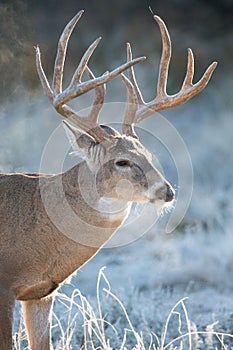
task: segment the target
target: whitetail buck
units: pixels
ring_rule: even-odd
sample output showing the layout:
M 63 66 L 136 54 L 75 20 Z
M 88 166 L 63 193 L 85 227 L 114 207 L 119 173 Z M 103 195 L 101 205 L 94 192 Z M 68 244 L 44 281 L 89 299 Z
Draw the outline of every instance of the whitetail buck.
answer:
M 133 126 L 156 112 L 182 104 L 203 89 L 208 82 L 216 66 L 215 62 L 210 65 L 199 82 L 193 85 L 194 63 L 192 51 L 188 50 L 187 72 L 181 89 L 177 94 L 170 96 L 166 94 L 166 88 L 171 49 L 169 34 L 163 21 L 157 16 L 152 17 L 158 24 L 161 32 L 163 47 L 157 87 L 157 97 L 152 101 L 145 104 L 134 75 L 133 65 L 145 59 L 132 59 L 131 48 L 127 45 L 128 62 L 111 72 L 96 78 L 87 66 L 89 60 L 99 41 L 99 38 L 89 47 L 80 62 L 68 87 L 62 92 L 63 71 L 68 40 L 83 11 L 80 11 L 66 26 L 59 40 L 54 70 L 53 84 L 51 88 L 42 67 L 39 48 L 36 49 L 37 70 L 45 93 L 57 111 L 78 126 L 78 129 L 65 122 L 65 127 L 73 148 L 81 153 L 84 160 L 66 172 L 55 175 L 0 174 L 0 350 L 12 350 L 12 333 L 13 311 L 15 300 L 21 300 L 31 350 L 44 350 L 53 349 L 50 340 L 50 317 L 55 291 L 63 282 L 68 277 L 94 256 L 103 245 L 122 224 L 127 216 L 132 202 L 152 202 L 160 208 L 173 200 L 174 190 L 153 165 L 150 154 L 139 141 Z M 111 127 L 98 125 L 98 115 L 104 102 L 105 84 L 121 73 L 127 89 L 127 105 L 121 134 Z M 44 205 L 44 199 L 50 206 L 50 210 L 54 211 L 60 220 L 64 219 L 63 206 L 68 204 L 71 210 L 80 220 L 80 226 L 77 226 L 72 239 L 59 229 L 49 215 Z M 93 106 L 88 116 L 81 117 L 65 103 L 93 89 L 95 93 Z M 119 201 L 124 209 L 107 213 L 101 211 L 103 198 L 110 207 Z M 129 192 L 127 186 L 123 186 L 119 195 L 118 183 L 131 183 Z M 90 80 L 84 82 L 80 81 L 85 70 Z M 122 72 L 128 69 L 129 74 L 127 78 Z M 59 190 L 60 183 L 63 188 L 63 195 Z

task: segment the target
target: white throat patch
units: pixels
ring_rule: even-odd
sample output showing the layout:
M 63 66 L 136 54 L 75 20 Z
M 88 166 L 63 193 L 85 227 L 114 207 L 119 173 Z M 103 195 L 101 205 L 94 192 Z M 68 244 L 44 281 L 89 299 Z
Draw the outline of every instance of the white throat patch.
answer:
M 114 220 L 121 219 L 126 220 L 130 212 L 132 202 L 125 202 L 114 199 L 113 199 L 106 197 L 101 197 L 98 202 L 98 209 L 103 217 L 108 218 Z

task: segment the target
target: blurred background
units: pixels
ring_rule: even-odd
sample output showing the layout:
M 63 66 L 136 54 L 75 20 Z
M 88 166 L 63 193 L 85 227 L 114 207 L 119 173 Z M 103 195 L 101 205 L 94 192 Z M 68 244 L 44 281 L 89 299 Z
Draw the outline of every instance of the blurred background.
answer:
M 229 76 L 229 72 L 232 56 L 233 5 L 231 0 L 192 0 L 188 1 L 180 0 L 153 0 L 149 1 L 139 0 L 112 1 L 111 5 L 107 0 L 67 0 L 65 4 L 61 1 L 33 1 L 19 0 L 5 1 L 1 0 L 0 4 L 1 28 L 1 54 L 0 58 L 1 70 L 1 97 L 12 98 L 17 93 L 16 89 L 27 88 L 32 95 L 38 87 L 38 81 L 34 65 L 34 53 L 33 46 L 39 44 L 45 57 L 45 62 L 48 72 L 52 71 L 53 58 L 58 36 L 65 23 L 80 9 L 84 9 L 86 13 L 79 24 L 69 49 L 70 56 L 67 70 L 72 70 L 77 63 L 78 57 L 96 36 L 103 36 L 103 41 L 94 56 L 92 64 L 97 72 L 101 72 L 124 59 L 124 46 L 126 41 L 131 41 L 136 55 L 144 54 L 148 56 L 148 61 L 144 66 L 144 76 L 149 71 L 154 73 L 157 67 L 154 58 L 160 51 L 160 40 L 159 33 L 149 11 L 149 7 L 163 18 L 171 32 L 174 52 L 171 65 L 172 73 L 169 80 L 171 93 L 177 89 L 182 79 L 182 74 L 186 60 L 186 49 L 191 45 L 196 55 L 196 77 L 198 78 L 206 65 L 214 59 L 220 63 L 215 78 L 217 80 L 224 75 Z M 153 93 L 151 88 L 146 92 L 149 99 Z
M 12 128 L 19 123 L 23 128 L 17 128 L 17 139 L 25 138 L 25 148 L 30 143 L 30 154 L 21 146 L 17 145 L 14 151 L 1 156 L 0 167 L 8 165 L 10 171 L 29 169 L 37 171 L 41 153 L 38 137 L 31 138 L 31 133 L 38 133 L 43 142 L 50 132 L 48 124 L 53 126 L 61 120 L 51 108 L 48 112 L 49 104 L 43 94 L 35 67 L 35 47 L 38 43 L 42 51 L 42 59 L 47 75 L 51 78 L 56 47 L 58 37 L 67 21 L 80 9 L 84 9 L 85 13 L 78 25 L 70 41 L 67 62 L 65 69 L 65 83 L 69 79 L 85 49 L 101 34 L 103 38 L 89 64 L 96 75 L 113 68 L 124 62 L 126 57 L 125 42 L 131 42 L 134 56 L 147 55 L 147 61 L 136 67 L 137 76 L 146 101 L 151 100 L 154 96 L 161 49 L 160 33 L 149 11 L 149 6 L 164 19 L 170 32 L 173 45 L 173 51 L 168 82 L 168 93 L 178 92 L 185 73 L 188 46 L 192 48 L 196 59 L 195 70 L 195 81 L 199 79 L 208 65 L 215 59 L 219 64 L 208 88 L 189 103 L 165 114 L 179 116 L 170 119 L 175 123 L 191 123 L 191 117 L 181 118 L 180 113 L 195 109 L 195 121 L 198 125 L 205 114 L 202 109 L 208 107 L 212 123 L 219 119 L 222 110 L 231 110 L 232 104 L 231 92 L 232 88 L 232 64 L 233 48 L 232 44 L 233 22 L 233 5 L 231 0 L 190 0 L 189 2 L 180 0 L 150 1 L 136 0 L 114 1 L 110 3 L 105 0 L 67 0 L 65 4 L 59 1 L 28 1 L 16 0 L 6 1 L 0 0 L 0 59 L 1 87 L 0 91 L 1 105 L 1 126 Z M 125 102 L 125 91 L 120 78 L 109 84 L 106 101 Z M 80 110 L 90 104 L 90 98 L 85 96 L 80 98 L 77 105 Z M 34 111 L 38 108 L 43 116 L 37 118 Z M 57 116 L 48 118 L 47 114 L 41 112 L 44 107 L 49 114 Z M 7 147 L 13 147 L 10 141 Z M 200 133 L 200 127 L 195 129 Z
M 233 2 L 229 0 L 120 0 L 116 1 L 98 0 L 86 0 L 6 1 L 0 0 L 0 74 L 1 78 L 0 101 L 0 171 L 38 171 L 43 148 L 53 130 L 63 120 L 53 110 L 43 93 L 36 73 L 34 45 L 40 44 L 43 63 L 49 78 L 52 72 L 57 40 L 64 26 L 73 15 L 81 9 L 86 10 L 70 41 L 65 72 L 65 83 L 69 79 L 83 53 L 93 40 L 101 35 L 103 39 L 90 61 L 90 66 L 97 76 L 116 67 L 126 60 L 126 41 L 132 44 L 134 56 L 147 55 L 147 61 L 135 67 L 139 83 L 146 101 L 154 98 L 161 47 L 160 33 L 149 11 L 149 7 L 165 21 L 171 35 L 173 50 L 168 83 L 168 91 L 171 95 L 179 90 L 186 70 L 187 48 L 192 47 L 195 58 L 195 73 L 194 82 L 198 80 L 211 62 L 218 61 L 218 66 L 207 88 L 188 103 L 162 113 L 176 128 L 185 142 L 191 156 L 194 174 L 194 186 L 192 199 L 189 209 L 182 222 L 171 235 L 163 233 L 159 223 L 138 241 L 122 248 L 104 249 L 73 278 L 71 288 L 75 285 L 90 295 L 94 294 L 96 276 L 100 267 L 107 264 L 106 272 L 113 287 L 127 294 L 131 285 L 150 299 L 153 292 L 160 291 L 152 297 L 157 309 L 166 299 L 166 306 L 185 294 L 190 296 L 191 317 L 202 324 L 213 321 L 213 314 L 217 315 L 225 329 L 232 333 L 231 308 L 226 293 L 231 293 L 233 286 L 233 186 L 232 182 L 233 158 L 232 148 L 233 126 L 233 81 L 232 77 L 233 45 Z M 106 102 L 125 102 L 125 89 L 119 77 L 107 86 Z M 179 189 L 174 166 L 160 147 L 157 156 L 166 172 L 166 178 Z M 81 109 L 89 106 L 92 95 L 79 98 L 75 108 Z M 57 143 L 65 142 L 65 134 Z M 157 153 L 155 146 L 151 144 L 152 151 Z M 53 171 L 53 161 L 48 171 Z

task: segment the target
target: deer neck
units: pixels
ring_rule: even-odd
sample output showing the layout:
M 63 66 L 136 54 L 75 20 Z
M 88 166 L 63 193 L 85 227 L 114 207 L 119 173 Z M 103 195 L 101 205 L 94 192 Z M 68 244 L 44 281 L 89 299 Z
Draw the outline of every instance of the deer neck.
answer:
M 67 198 L 74 198 L 80 210 L 80 204 L 93 215 L 101 218 L 101 220 L 115 221 L 120 220 L 124 220 L 128 216 L 131 205 L 131 202 L 114 198 L 111 198 L 104 194 L 99 194 L 100 191 L 98 190 L 96 182 L 96 173 L 92 172 L 85 161 L 75 166 L 63 174 L 63 181 L 65 192 Z
M 50 192 L 55 193 L 55 203 L 52 209 L 52 215 L 57 212 L 56 218 L 59 222 L 59 230 L 65 232 L 68 237 L 73 239 L 84 245 L 98 247 L 102 246 L 123 223 L 127 217 L 130 211 L 131 203 L 109 198 L 105 196 L 99 196 L 97 192 L 95 183 L 96 179 L 95 174 L 91 172 L 86 163 L 82 162 L 65 172 L 54 177 L 54 179 L 50 179 L 52 187 Z M 58 185 L 60 189 L 62 184 L 63 193 L 59 195 Z

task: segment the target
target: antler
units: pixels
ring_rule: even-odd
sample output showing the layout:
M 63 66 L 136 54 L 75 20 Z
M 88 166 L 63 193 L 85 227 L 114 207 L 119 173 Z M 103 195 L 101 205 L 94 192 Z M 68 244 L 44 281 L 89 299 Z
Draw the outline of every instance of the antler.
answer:
M 105 84 L 113 79 L 124 71 L 128 69 L 133 65 L 145 60 L 145 57 L 141 57 L 133 60 L 131 60 L 110 72 L 106 73 L 96 78 L 87 65 L 101 38 L 96 39 L 89 47 L 84 54 L 74 74 L 68 87 L 62 92 L 63 73 L 66 54 L 68 42 L 71 34 L 84 11 L 79 11 L 66 26 L 61 35 L 58 44 L 57 53 L 54 66 L 54 71 L 52 87 L 51 88 L 42 66 L 39 47 L 36 48 L 36 61 L 38 74 L 45 93 L 55 108 L 58 112 L 73 122 L 79 127 L 91 135 L 98 143 L 111 137 L 98 124 L 98 116 L 104 101 L 105 91 Z M 66 103 L 79 96 L 84 94 L 93 89 L 95 89 L 95 95 L 92 108 L 87 117 L 80 117 L 74 110 L 69 107 Z M 85 70 L 89 80 L 81 83 L 81 78 Z
M 180 105 L 188 100 L 202 90 L 208 83 L 217 64 L 217 62 L 213 62 L 207 69 L 201 79 L 197 83 L 193 84 L 194 66 L 194 57 L 191 49 L 188 49 L 188 55 L 187 70 L 181 90 L 176 94 L 172 95 L 168 95 L 166 91 L 167 87 L 167 80 L 171 54 L 171 42 L 169 34 L 165 24 L 160 17 L 154 15 L 153 18 L 158 24 L 160 29 L 162 40 L 162 54 L 160 64 L 157 88 L 157 95 L 155 99 L 147 103 L 144 101 L 136 80 L 133 67 L 131 66 L 129 70 L 129 79 L 122 73 L 122 77 L 126 85 L 128 93 L 127 96 L 127 105 L 122 130 L 124 134 L 134 136 L 132 137 L 137 137 L 134 130 L 134 125 L 140 122 L 156 112 Z M 132 61 L 132 54 L 129 42 L 127 45 L 127 53 L 128 61 Z

